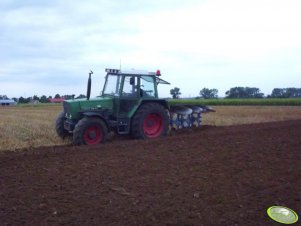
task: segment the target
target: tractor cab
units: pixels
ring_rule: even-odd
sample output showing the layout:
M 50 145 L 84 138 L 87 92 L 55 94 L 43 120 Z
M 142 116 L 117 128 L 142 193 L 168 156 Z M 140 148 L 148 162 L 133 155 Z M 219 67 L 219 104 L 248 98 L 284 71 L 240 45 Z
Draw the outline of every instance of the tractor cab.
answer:
M 164 84 L 171 84 L 159 78 L 161 76 L 160 69 L 155 72 L 139 71 L 123 71 L 116 69 L 106 69 L 107 74 L 105 84 L 102 92 L 103 96 L 113 96 L 138 98 L 158 98 L 157 86 L 159 83 Z
M 113 96 L 133 98 L 139 99 L 140 98 L 153 98 L 158 97 L 156 88 L 155 90 L 155 85 L 154 78 L 150 76 L 146 75 L 132 74 L 122 74 L 122 72 L 117 72 L 113 73 L 108 70 L 109 72 L 106 77 L 106 80 L 102 94 L 105 96 Z
M 110 97 L 113 99 L 113 103 L 114 113 L 116 117 L 132 117 L 132 116 L 143 101 L 149 101 L 158 99 L 158 92 L 157 87 L 158 83 L 169 84 L 169 83 L 157 77 L 161 75 L 159 69 L 157 72 L 137 71 L 123 71 L 115 69 L 106 69 L 107 74 L 104 86 L 101 97 Z

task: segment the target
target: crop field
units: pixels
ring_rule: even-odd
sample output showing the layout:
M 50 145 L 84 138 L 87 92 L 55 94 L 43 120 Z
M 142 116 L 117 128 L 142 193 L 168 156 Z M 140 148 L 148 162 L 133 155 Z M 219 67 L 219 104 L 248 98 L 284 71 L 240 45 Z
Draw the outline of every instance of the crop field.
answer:
M 0 150 L 13 150 L 23 148 L 29 148 L 42 146 L 57 145 L 61 145 L 66 143 L 58 138 L 55 132 L 54 127 L 54 121 L 58 112 L 61 110 L 62 106 L 54 106 L 45 105 L 41 106 L 12 107 L 1 107 L 0 110 Z
M 173 131 L 166 138 L 150 140 L 136 140 L 111 136 L 106 144 L 94 146 L 72 146 L 68 140 L 62 141 L 54 132 L 54 123 L 56 116 L 63 108 L 59 105 L 26 105 L 14 107 L 0 107 L 0 225 L 201 225 L 208 226 L 241 225 L 278 226 L 266 215 L 266 210 L 271 206 L 277 205 L 286 206 L 301 214 L 301 153 L 301 106 L 214 106 L 215 113 L 203 114 L 203 127 Z
M 56 116 L 62 109 L 62 105 L 49 105 L 25 105 L 17 107 L 0 107 L 0 150 L 12 150 L 37 147 L 42 146 L 65 145 L 71 142 L 68 140 L 62 141 L 56 134 L 54 127 L 54 123 Z M 220 126 L 259 123 L 261 122 L 280 121 L 296 119 L 301 119 L 301 106 L 214 106 L 216 112 L 214 113 L 203 114 L 203 125 L 209 125 Z
M 301 98 L 266 98 L 262 99 L 258 98 L 254 99 L 250 98 L 247 99 L 239 98 L 237 99 L 186 99 L 182 99 L 170 100 L 169 99 L 170 103 L 179 104 L 183 103 L 184 104 L 192 104 L 211 105 L 217 105 L 244 106 L 301 106 Z

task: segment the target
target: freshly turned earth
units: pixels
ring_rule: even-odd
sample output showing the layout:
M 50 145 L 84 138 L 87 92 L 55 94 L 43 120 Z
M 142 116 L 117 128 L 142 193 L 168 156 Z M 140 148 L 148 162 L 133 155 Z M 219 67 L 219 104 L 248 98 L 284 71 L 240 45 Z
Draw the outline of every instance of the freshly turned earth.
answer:
M 93 147 L 83 146 L 79 147 L 69 146 L 45 148 L 15 152 L 8 151 L 0 153 L 0 225 L 253 225 L 280 225 L 267 217 L 266 209 L 273 205 L 284 205 L 294 210 L 301 216 L 301 120 L 290 121 L 225 127 L 204 126 L 198 129 L 189 129 L 172 132 L 167 138 L 154 140 L 134 140 L 123 137 L 111 137 L 107 144 Z

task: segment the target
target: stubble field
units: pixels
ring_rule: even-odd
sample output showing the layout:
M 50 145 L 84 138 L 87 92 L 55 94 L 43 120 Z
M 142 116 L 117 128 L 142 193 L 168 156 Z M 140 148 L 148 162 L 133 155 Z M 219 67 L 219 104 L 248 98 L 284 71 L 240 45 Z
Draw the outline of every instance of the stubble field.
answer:
M 0 151 L 5 150 L 28 149 L 36 147 L 45 146 L 63 145 L 70 144 L 70 140 L 61 140 L 56 134 L 54 127 L 54 122 L 57 115 L 62 109 L 62 105 L 27 105 L 29 106 L 17 107 L 0 107 Z M 266 122 L 291 120 L 296 119 L 301 119 L 301 106 L 215 106 L 216 113 L 203 114 L 203 125 L 225 126 L 230 125 L 248 124 Z

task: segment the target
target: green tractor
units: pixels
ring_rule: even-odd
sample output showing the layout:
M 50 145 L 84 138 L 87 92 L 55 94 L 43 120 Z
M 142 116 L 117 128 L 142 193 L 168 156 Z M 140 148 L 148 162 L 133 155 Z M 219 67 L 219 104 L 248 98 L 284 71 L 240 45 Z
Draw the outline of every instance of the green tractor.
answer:
M 63 105 L 64 110 L 57 116 L 55 127 L 57 133 L 62 139 L 72 135 L 74 145 L 94 145 L 106 142 L 109 131 L 113 131 L 119 134 L 129 134 L 133 137 L 142 139 L 155 138 L 166 136 L 171 128 L 184 128 L 194 126 L 200 126 L 202 112 L 213 111 L 205 106 L 196 106 L 170 105 L 167 100 L 158 98 L 158 92 L 157 88 L 158 84 L 170 84 L 159 77 L 161 74 L 159 70 L 156 72 L 134 71 L 124 71 L 116 69 L 106 69 L 106 74 L 104 87 L 101 95 L 90 99 L 91 83 L 92 70 L 89 74 L 87 93 L 87 98 L 83 99 L 64 100 Z

